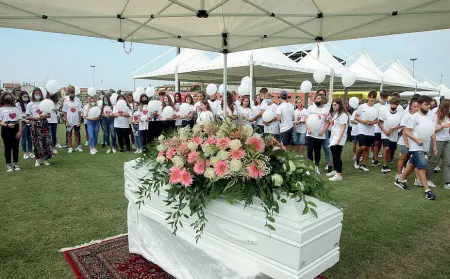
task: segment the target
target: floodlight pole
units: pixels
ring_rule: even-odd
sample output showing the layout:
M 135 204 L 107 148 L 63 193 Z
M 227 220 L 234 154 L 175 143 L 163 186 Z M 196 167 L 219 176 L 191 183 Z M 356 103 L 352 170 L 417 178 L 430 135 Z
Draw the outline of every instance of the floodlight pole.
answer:
M 412 61 L 413 71 L 413 79 L 415 75 L 415 61 L 419 58 L 411 58 L 410 60 Z
M 91 65 L 90 67 L 92 68 L 92 87 L 95 87 L 95 80 L 94 75 L 95 65 Z

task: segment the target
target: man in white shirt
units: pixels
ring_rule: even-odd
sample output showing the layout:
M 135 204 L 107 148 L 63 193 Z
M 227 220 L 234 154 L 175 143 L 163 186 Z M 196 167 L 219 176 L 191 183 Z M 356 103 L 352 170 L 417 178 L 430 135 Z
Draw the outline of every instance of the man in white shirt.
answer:
M 280 133 L 280 138 L 282 143 L 286 148 L 289 152 L 292 142 L 293 138 L 293 120 L 294 110 L 292 104 L 287 101 L 288 97 L 288 93 L 285 91 L 281 91 L 280 95 L 281 101 L 277 108 L 276 113 L 277 120 L 279 121 Z
M 378 118 L 371 120 L 367 120 L 367 115 L 369 110 L 374 109 L 374 104 L 377 97 L 377 91 L 370 91 L 368 95 L 369 101 L 365 104 L 363 104 L 358 107 L 355 119 L 358 123 L 358 135 L 359 147 L 355 161 L 354 167 L 361 170 L 366 171 L 370 170 L 366 167 L 366 163 L 369 155 L 369 151 L 370 147 L 374 145 L 375 141 L 375 124 L 378 123 Z M 360 165 L 360 159 L 362 156 L 362 161 Z
M 385 174 L 391 171 L 388 166 L 388 163 L 391 156 L 391 153 L 395 153 L 397 148 L 398 134 L 398 130 L 400 127 L 401 114 L 397 110 L 400 101 L 397 97 L 392 97 L 390 101 L 390 110 L 385 112 L 381 115 L 379 115 L 379 121 L 378 126 L 381 132 L 381 139 L 384 150 L 383 157 L 383 164 L 381 172 Z M 397 126 L 393 126 L 394 123 Z
M 409 150 L 411 154 L 411 158 L 410 162 L 403 173 L 395 181 L 395 186 L 405 190 L 408 189 L 406 182 L 407 177 L 415 170 L 418 177 L 425 190 L 425 197 L 429 200 L 434 200 L 436 197 L 429 188 L 426 175 L 426 163 L 425 154 L 428 150 L 431 140 L 433 144 L 433 153 L 437 156 L 436 140 L 436 136 L 434 132 L 431 138 L 423 140 L 418 137 L 417 133 L 417 129 L 420 129 L 420 125 L 424 123 L 431 122 L 430 117 L 426 115 L 430 112 L 430 104 L 432 99 L 428 96 L 422 96 L 418 98 L 419 108 L 420 108 L 418 112 L 412 116 L 404 131 L 403 131 L 410 140 L 410 146 Z
M 267 93 L 265 94 L 265 98 L 263 101 L 261 105 L 261 109 L 260 116 L 262 116 L 266 110 L 272 111 L 274 116 L 275 117 L 271 120 L 267 122 L 263 121 L 264 127 L 264 134 L 268 135 L 272 135 L 274 137 L 278 140 L 279 140 L 279 122 L 277 119 L 276 113 L 277 109 L 277 104 L 273 103 L 273 99 L 271 93 Z
M 373 155 L 372 166 L 376 167 L 380 165 L 379 158 L 379 154 L 381 147 L 381 140 L 382 142 L 381 136 L 381 132 L 382 132 L 378 124 L 376 124 L 375 127 L 375 142 L 373 147 L 372 148 Z M 389 106 L 389 104 L 388 100 L 389 94 L 386 90 L 382 90 L 380 93 L 380 99 L 378 102 L 379 105 L 377 105 L 379 110 L 382 106 Z

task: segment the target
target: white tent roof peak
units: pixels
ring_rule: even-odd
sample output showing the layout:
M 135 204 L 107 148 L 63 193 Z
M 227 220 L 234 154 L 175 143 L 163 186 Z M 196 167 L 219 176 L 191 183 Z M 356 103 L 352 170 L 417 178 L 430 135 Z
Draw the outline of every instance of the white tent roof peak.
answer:
M 399 60 L 395 59 L 394 61 L 384 73 L 386 77 L 387 81 L 401 83 L 399 84 L 411 85 L 415 86 L 418 83 L 405 68 L 401 62 Z
M 298 63 L 301 67 L 306 68 L 325 71 L 327 73 L 331 73 L 331 67 L 334 71 L 335 75 L 342 76 L 350 71 L 350 70 L 338 61 L 335 58 L 332 54 L 328 51 L 323 43 L 317 43 L 315 47 L 302 59 Z
M 379 69 L 373 61 L 368 53 L 364 50 L 363 50 L 360 55 L 358 59 L 349 67 L 350 70 L 355 73 L 357 77 L 360 77 L 368 79 L 380 81 L 385 79 L 384 73 Z
M 220 52 L 224 50 L 222 34 L 226 29 L 228 51 L 233 52 L 251 49 L 325 41 L 342 40 L 450 28 L 448 17 L 450 9 L 450 1 L 422 0 L 348 0 L 344 1 L 312 0 L 293 1 L 289 0 L 185 0 L 181 1 L 169 0 L 107 0 L 84 0 L 72 1 L 50 0 L 0 0 L 0 27 L 42 31 L 102 38 L 123 42 L 135 42 L 193 48 Z

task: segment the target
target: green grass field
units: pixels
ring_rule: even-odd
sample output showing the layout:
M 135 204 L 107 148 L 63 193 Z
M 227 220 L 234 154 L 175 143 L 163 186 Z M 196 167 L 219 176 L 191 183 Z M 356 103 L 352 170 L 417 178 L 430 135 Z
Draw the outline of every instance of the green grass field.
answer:
M 60 149 L 57 157 L 51 160 L 51 166 L 35 168 L 32 160 L 20 160 L 21 172 L 6 173 L 4 166 L 0 167 L 0 278 L 75 278 L 59 249 L 85 243 L 95 239 L 101 239 L 126 232 L 126 200 L 123 193 L 123 163 L 136 157 L 133 153 L 104 154 L 105 149 L 99 149 L 100 153 L 91 156 L 86 147 L 83 153 L 67 154 L 67 149 Z M 354 170 L 351 163 L 350 144 L 345 148 L 344 181 L 333 184 L 333 196 L 344 209 L 343 233 L 341 239 L 341 261 L 324 274 L 328 278 L 351 279 L 356 278 L 391 279 L 439 279 L 450 278 L 450 191 L 443 189 L 442 173 L 436 174 L 433 180 L 440 187 L 434 191 L 438 197 L 436 201 L 427 201 L 423 195 L 423 189 L 411 186 L 410 191 L 401 191 L 393 185 L 393 174 L 383 175 L 377 167 L 366 173 Z M 60 143 L 64 138 L 64 128 L 59 126 Z M 3 146 L 0 142 L 0 154 L 3 162 Z

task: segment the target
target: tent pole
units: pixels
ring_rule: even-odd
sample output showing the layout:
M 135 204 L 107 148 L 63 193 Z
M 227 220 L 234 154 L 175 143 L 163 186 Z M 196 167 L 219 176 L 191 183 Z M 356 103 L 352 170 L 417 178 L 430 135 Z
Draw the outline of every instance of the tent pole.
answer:
M 254 73 L 253 56 L 253 50 L 250 57 L 250 77 L 251 81 L 250 88 L 250 104 L 254 102 L 254 97 L 253 93 L 254 85 Z
M 178 67 L 176 67 L 176 77 L 175 92 L 179 92 L 180 90 L 180 83 L 178 75 Z M 179 55 L 181 50 L 181 48 L 179 47 L 177 47 L 176 54 Z
M 133 78 L 133 93 L 135 91 L 136 87 L 136 80 L 137 79 Z
M 344 90 L 344 98 L 343 103 L 345 107 L 347 105 L 348 95 L 348 87 L 345 87 Z
M 328 103 L 330 103 L 331 104 L 333 96 L 334 82 L 334 70 L 335 69 L 331 68 L 330 78 L 329 93 L 329 98 Z M 345 101 L 346 97 L 345 95 L 344 101 Z
M 383 78 L 382 78 L 380 86 L 380 93 L 383 89 Z
M 223 55 L 224 61 L 223 66 L 224 64 L 223 73 L 223 77 L 224 91 L 225 91 L 223 95 L 223 106 L 224 118 L 228 117 L 227 116 L 227 78 L 227 52 L 224 52 Z

